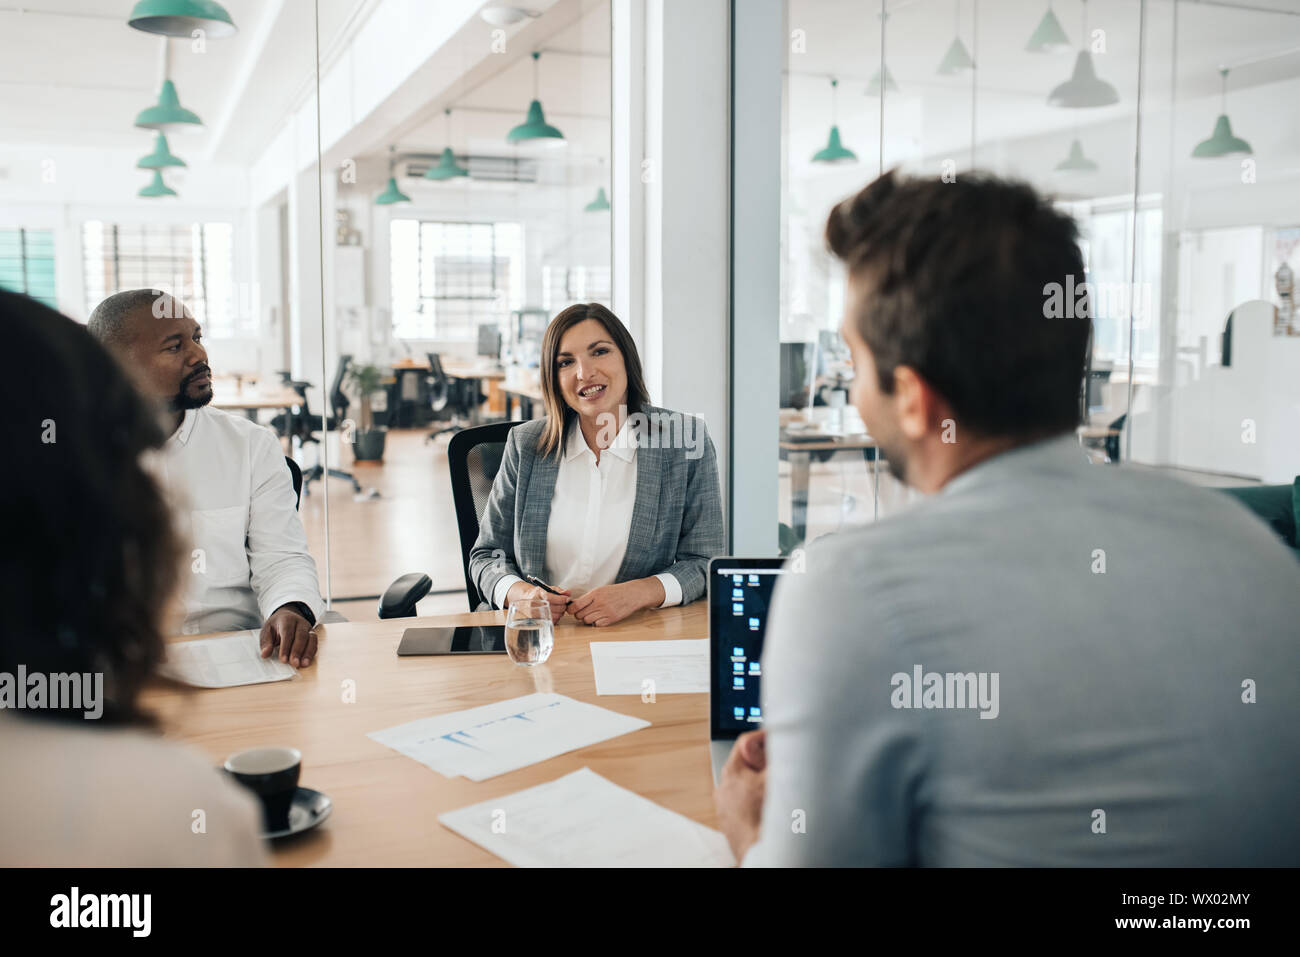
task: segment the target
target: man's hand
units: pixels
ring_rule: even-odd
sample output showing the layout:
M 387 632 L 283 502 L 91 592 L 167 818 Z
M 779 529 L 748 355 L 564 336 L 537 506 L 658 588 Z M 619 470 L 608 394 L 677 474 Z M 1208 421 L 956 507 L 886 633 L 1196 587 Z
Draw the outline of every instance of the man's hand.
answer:
M 661 580 L 652 577 L 622 583 L 600 586 L 573 600 L 568 608 L 578 620 L 588 625 L 603 626 L 613 624 L 641 609 L 662 604 L 666 597 Z
M 714 792 L 714 801 L 722 831 L 726 835 L 738 864 L 759 837 L 765 786 L 766 755 L 764 729 L 743 734 L 738 737 L 720 776 L 720 781 Z
M 291 604 L 286 604 L 275 610 L 263 625 L 259 641 L 262 658 L 270 657 L 278 648 L 280 660 L 296 667 L 305 667 L 311 664 L 317 653 L 317 637 L 307 619 Z

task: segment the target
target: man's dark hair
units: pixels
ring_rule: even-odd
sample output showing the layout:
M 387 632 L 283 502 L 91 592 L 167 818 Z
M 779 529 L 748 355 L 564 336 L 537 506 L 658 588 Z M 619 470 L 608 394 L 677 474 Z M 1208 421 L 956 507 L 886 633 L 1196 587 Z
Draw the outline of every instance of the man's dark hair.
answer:
M 168 506 L 157 482 L 142 465 L 142 453 L 161 447 L 165 437 L 155 413 L 135 391 L 117 362 L 76 322 L 23 295 L 0 291 L 0 328 L 13 355 L 22 357 L 7 369 L 3 381 L 5 447 L 21 465 L 0 469 L 0 519 L 8 544 L 0 552 L 0 604 L 5 620 L 0 632 L 0 671 L 15 675 L 20 664 L 31 674 L 103 673 L 104 723 L 148 721 L 136 708 L 137 692 L 163 655 L 163 606 L 177 582 L 181 555 Z M 83 713 L 39 709 L 32 716 L 81 718 Z
M 1068 290 L 1083 287 L 1085 272 L 1075 222 L 1025 184 L 976 173 L 962 175 L 954 182 L 900 176 L 891 170 L 833 209 L 825 226 L 828 246 L 848 267 L 857 299 L 851 320 L 873 355 L 882 392 L 893 393 L 895 368 L 909 365 L 949 402 L 960 426 L 982 436 L 1051 435 L 1074 428 L 1079 420 L 1079 399 L 1090 327 L 1089 309 L 1076 307 Z M 1046 306 L 1053 289 L 1068 299 L 1067 319 Z
M 134 289 L 119 292 L 107 297 L 95 307 L 87 322 L 87 330 L 103 344 L 114 347 L 124 344 L 128 339 L 126 330 L 128 317 L 141 309 L 148 309 L 152 315 L 153 304 L 164 293 L 155 289 Z

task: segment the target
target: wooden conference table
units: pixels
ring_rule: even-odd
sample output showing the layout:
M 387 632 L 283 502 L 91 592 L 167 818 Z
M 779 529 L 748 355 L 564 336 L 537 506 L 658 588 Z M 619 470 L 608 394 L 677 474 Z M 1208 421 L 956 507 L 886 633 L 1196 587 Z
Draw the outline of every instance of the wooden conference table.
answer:
M 516 666 L 504 655 L 398 658 L 394 652 L 404 629 L 415 626 L 503 623 L 503 612 L 321 625 L 318 661 L 290 681 L 206 691 L 156 683 L 146 690 L 141 703 L 159 716 L 167 737 L 203 751 L 218 765 L 234 751 L 264 745 L 291 745 L 303 753 L 301 785 L 324 792 L 333 802 L 332 814 L 313 830 L 277 843 L 271 861 L 278 866 L 501 866 L 503 861 L 441 825 L 436 818 L 442 813 L 540 784 L 585 767 L 649 799 L 711 827 L 718 827 L 712 803 L 707 694 L 661 695 L 651 704 L 636 696 L 596 696 L 589 641 L 707 638 L 707 606 L 703 600 L 681 607 L 643 611 L 614 626 L 592 629 L 568 617 L 556 626 L 555 649 L 546 665 Z M 367 733 L 421 718 L 535 693 L 551 691 L 650 721 L 649 727 L 477 783 L 443 775 L 366 737 Z M 344 703 L 347 681 L 354 681 L 355 703 Z

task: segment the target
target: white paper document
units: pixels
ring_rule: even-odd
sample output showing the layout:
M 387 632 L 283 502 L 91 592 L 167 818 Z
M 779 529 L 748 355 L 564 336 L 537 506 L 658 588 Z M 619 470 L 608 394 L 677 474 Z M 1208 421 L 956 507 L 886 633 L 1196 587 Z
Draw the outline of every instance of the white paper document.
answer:
M 189 685 L 206 688 L 221 688 L 285 680 L 295 677 L 295 669 L 273 657 L 261 658 L 258 632 L 245 631 L 219 637 L 167 644 L 165 660 L 158 668 L 160 674 Z
M 440 815 L 438 820 L 446 827 L 510 863 L 522 867 L 731 867 L 736 863 L 724 835 L 615 784 L 585 767 L 548 783 Z
M 539 693 L 420 720 L 370 733 L 368 737 L 449 777 L 462 776 L 477 782 L 648 726 L 650 722 L 552 693 Z
M 707 693 L 709 689 L 709 652 L 707 639 L 590 642 L 597 695 L 623 695 Z

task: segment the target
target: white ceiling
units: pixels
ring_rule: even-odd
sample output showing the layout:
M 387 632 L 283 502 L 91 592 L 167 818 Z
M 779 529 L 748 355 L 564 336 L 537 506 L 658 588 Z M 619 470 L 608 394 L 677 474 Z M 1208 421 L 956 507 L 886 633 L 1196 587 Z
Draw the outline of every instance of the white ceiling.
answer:
M 20 5 L 0 5 L 0 135 L 9 144 L 92 146 L 107 149 L 140 146 L 142 155 L 151 146 L 152 134 L 133 127 L 135 114 L 158 100 L 162 38 L 130 28 L 126 21 L 132 0 L 29 0 Z M 195 52 L 189 39 L 171 40 L 171 74 L 183 106 L 197 113 L 205 124 L 202 131 L 174 138 L 173 151 L 192 160 L 198 156 L 239 163 L 249 162 L 273 135 L 312 77 L 315 59 L 316 36 L 312 5 L 301 0 L 222 0 L 239 29 L 233 36 L 207 40 L 203 52 Z M 347 26 L 366 0 L 319 0 L 321 45 L 324 51 Z
M 1118 89 L 1120 103 L 1103 109 L 1067 110 L 1047 106 L 1047 93 L 1070 76 L 1075 56 L 1027 53 L 1023 48 L 1048 6 L 1047 0 L 978 0 L 978 28 L 972 32 L 972 0 L 889 0 L 884 41 L 884 58 L 899 90 L 885 95 L 886 158 L 954 153 L 962 165 L 969 153 L 973 109 L 979 145 L 1058 132 L 1063 135 L 1133 117 L 1138 97 L 1139 4 L 1134 0 L 1091 0 L 1087 3 L 1088 31 L 1104 30 L 1105 53 L 1093 57 L 1099 75 Z M 1220 63 L 1233 66 L 1228 94 L 1242 91 L 1300 75 L 1300 0 L 1205 0 L 1181 0 L 1177 5 L 1177 34 L 1174 38 L 1174 0 L 1147 0 L 1142 87 L 1144 113 L 1170 104 L 1172 91 L 1182 104 L 1218 95 Z M 832 116 L 830 76 L 839 77 L 838 118 L 847 146 L 874 161 L 879 149 L 880 99 L 865 95 L 866 82 L 881 64 L 880 4 L 858 0 L 789 0 L 789 29 L 805 31 L 806 53 L 788 53 L 788 118 L 791 167 L 808 166 L 807 158 L 824 145 Z M 977 61 L 974 98 L 971 75 L 939 76 L 935 70 L 956 32 Z M 1073 44 L 1082 38 L 1082 0 L 1054 0 L 1052 6 Z

